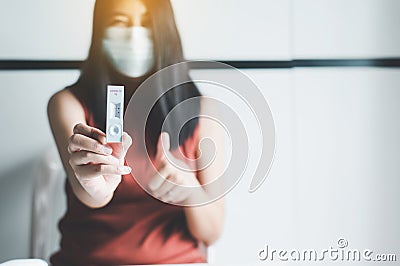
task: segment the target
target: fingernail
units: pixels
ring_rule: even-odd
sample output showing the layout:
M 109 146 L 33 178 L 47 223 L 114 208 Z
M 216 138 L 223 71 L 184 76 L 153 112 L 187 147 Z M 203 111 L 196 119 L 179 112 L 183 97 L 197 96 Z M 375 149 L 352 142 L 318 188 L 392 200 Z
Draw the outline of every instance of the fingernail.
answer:
M 101 136 L 99 139 L 99 140 L 103 145 L 107 143 L 106 137 L 105 136 Z
M 125 174 L 129 174 L 130 173 L 132 169 L 128 166 L 121 166 L 119 169 L 121 173 Z
M 111 149 L 113 148 L 108 147 L 104 147 L 104 152 L 107 154 L 111 155 L 113 150 Z

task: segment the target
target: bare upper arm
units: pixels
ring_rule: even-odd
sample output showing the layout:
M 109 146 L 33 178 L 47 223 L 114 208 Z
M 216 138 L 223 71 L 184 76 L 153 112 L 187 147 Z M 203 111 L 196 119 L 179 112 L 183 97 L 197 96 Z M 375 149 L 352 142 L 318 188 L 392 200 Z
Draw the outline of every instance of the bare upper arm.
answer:
M 67 89 L 64 89 L 54 94 L 49 100 L 47 107 L 47 113 L 50 126 L 66 173 L 72 187 L 76 195 L 83 201 L 88 200 L 81 196 L 84 195 L 83 190 L 79 182 L 75 177 L 74 173 L 69 163 L 68 142 L 73 133 L 74 126 L 79 123 L 85 123 L 86 125 L 84 108 L 77 98 Z
M 69 137 L 73 135 L 73 127 L 78 123 L 86 123 L 84 110 L 82 106 L 76 97 L 68 90 L 64 89 L 54 94 L 50 99 L 47 106 L 47 112 L 50 125 L 51 129 L 59 151 L 63 163 L 68 162 L 69 155 L 67 150 L 68 142 Z
M 200 183 L 203 184 L 209 183 L 217 178 L 222 177 L 225 169 L 225 162 L 226 152 L 223 128 L 219 125 L 212 119 L 205 118 L 200 116 L 199 119 L 199 146 L 197 155 L 200 156 L 198 160 L 198 166 L 202 166 L 209 165 L 198 172 L 198 178 Z M 213 105 L 208 101 L 201 101 L 201 110 L 205 110 L 206 107 L 209 112 L 212 108 L 212 113 L 219 111 L 217 106 Z M 200 145 L 202 139 L 208 139 L 212 141 L 214 145 Z M 208 164 L 211 157 L 215 157 L 211 164 Z M 223 194 L 223 186 L 218 188 Z M 208 155 L 204 156 L 201 156 L 203 153 Z M 199 114 L 202 115 L 203 111 Z

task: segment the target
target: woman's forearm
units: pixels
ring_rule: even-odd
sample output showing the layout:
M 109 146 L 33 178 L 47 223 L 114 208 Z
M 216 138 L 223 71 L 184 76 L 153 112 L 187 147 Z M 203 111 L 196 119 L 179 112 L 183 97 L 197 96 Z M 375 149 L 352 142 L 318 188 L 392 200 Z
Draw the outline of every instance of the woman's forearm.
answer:
M 90 208 L 99 208 L 103 207 L 109 203 L 113 197 L 113 193 L 105 197 L 101 197 L 95 198 L 90 195 L 80 184 L 76 177 L 70 175 L 68 177 L 72 190 L 75 195 L 82 203 Z
M 208 246 L 214 243 L 218 239 L 222 232 L 223 225 L 224 219 L 224 199 L 220 199 L 216 201 L 205 205 L 192 207 L 184 207 L 187 222 L 190 233 L 197 239 L 202 242 Z

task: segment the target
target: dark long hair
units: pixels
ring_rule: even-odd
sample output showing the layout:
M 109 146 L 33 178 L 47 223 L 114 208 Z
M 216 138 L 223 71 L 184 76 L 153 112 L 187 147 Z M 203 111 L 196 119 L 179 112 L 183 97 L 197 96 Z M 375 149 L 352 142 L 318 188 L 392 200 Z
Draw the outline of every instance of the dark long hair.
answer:
M 173 64 L 179 63 L 184 61 L 182 46 L 173 11 L 172 6 L 169 0 L 142 0 L 150 12 L 151 22 L 151 27 L 154 44 L 154 48 L 155 60 L 153 69 L 149 73 L 142 77 L 136 78 L 130 78 L 125 76 L 114 69 L 103 51 L 102 44 L 102 40 L 104 32 L 107 26 L 106 22 L 106 18 L 110 16 L 110 8 L 113 2 L 119 0 L 97 0 L 95 4 L 93 24 L 92 40 L 88 56 L 81 70 L 81 74 L 77 82 L 69 87 L 69 88 L 92 114 L 95 125 L 105 132 L 106 102 L 106 88 L 108 84 L 119 85 L 124 85 L 126 89 L 125 96 L 125 108 L 134 92 L 143 81 L 155 72 Z M 156 146 L 163 122 L 168 113 L 178 104 L 187 99 L 202 95 L 192 81 L 179 86 L 174 87 L 162 96 L 153 107 L 146 124 L 146 145 L 150 155 L 154 154 L 156 150 Z M 176 148 L 192 135 L 198 123 L 198 118 L 190 120 L 179 132 L 179 143 L 175 143 L 171 137 L 171 149 Z M 190 112 L 200 113 L 200 101 L 194 100 Z M 173 125 L 165 127 L 170 134 L 178 134 L 172 131 L 176 128 Z M 160 93 L 166 89 L 161 88 L 155 88 L 151 93 Z M 189 76 L 188 70 L 179 74 Z M 159 86 L 163 86 L 161 81 Z M 181 123 L 177 120 L 177 124 Z

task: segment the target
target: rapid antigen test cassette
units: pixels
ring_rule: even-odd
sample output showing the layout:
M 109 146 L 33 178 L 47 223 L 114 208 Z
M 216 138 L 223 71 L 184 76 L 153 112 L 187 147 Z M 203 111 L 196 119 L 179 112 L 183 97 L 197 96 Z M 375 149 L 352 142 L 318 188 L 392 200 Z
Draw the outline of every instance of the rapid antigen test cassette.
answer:
M 108 143 L 122 142 L 123 124 L 123 119 L 124 97 L 124 86 L 120 86 L 108 85 L 107 88 L 107 108 L 106 131 L 106 139 Z

